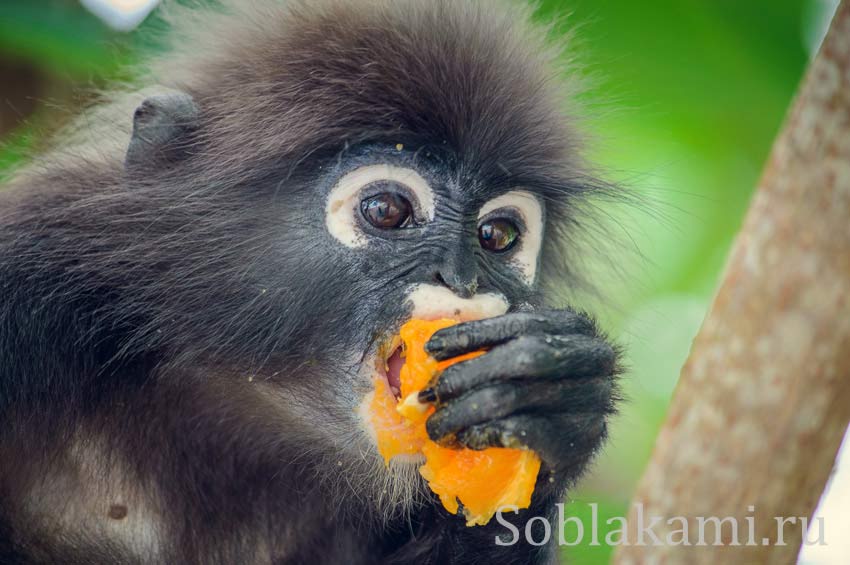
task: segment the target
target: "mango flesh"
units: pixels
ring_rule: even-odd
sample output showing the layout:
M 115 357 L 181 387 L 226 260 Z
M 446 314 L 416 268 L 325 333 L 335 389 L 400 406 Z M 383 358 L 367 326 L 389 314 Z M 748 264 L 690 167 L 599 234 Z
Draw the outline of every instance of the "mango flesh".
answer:
M 376 433 L 379 452 L 387 463 L 396 455 L 424 455 L 426 461 L 418 470 L 450 513 L 456 513 L 461 502 L 468 526 L 486 524 L 500 508 L 505 506 L 528 507 L 540 467 L 540 459 L 533 451 L 520 449 L 488 448 L 483 450 L 457 449 L 443 447 L 429 439 L 425 426 L 426 421 L 436 408 L 404 401 L 429 385 L 440 372 L 452 364 L 480 355 L 484 352 L 474 352 L 444 361 L 438 362 L 426 353 L 424 346 L 436 331 L 458 323 L 450 319 L 432 320 L 411 320 L 401 327 L 400 333 L 405 359 L 400 375 L 401 393 L 399 402 L 392 394 L 385 379 L 377 379 L 371 407 L 372 420 Z

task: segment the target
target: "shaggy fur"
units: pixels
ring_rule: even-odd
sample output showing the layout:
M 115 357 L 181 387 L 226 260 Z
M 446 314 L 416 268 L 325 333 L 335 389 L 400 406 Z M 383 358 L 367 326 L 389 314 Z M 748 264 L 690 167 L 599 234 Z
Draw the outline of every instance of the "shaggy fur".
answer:
M 563 114 L 562 94 L 569 91 L 552 64 L 559 54 L 543 43 L 545 32 L 528 24 L 529 12 L 497 3 L 432 0 L 314 0 L 290 3 L 233 1 L 212 11 L 166 5 L 171 51 L 152 62 L 138 85 L 115 91 L 9 182 L 0 199 L 0 563 L 216 563 L 527 562 L 548 557 L 550 550 L 520 544 L 509 551 L 492 544 L 501 527 L 465 528 L 460 518 L 448 516 L 416 477 L 392 477 L 354 420 L 353 409 L 369 388 L 357 374 L 358 354 L 403 316 L 399 298 L 405 285 L 433 278 L 429 260 L 451 251 L 451 241 L 412 257 L 357 256 L 335 244 L 323 230 L 322 191 L 345 170 L 402 143 L 405 161 L 443 172 L 446 182 L 464 186 L 466 202 L 477 203 L 518 185 L 533 191 L 545 202 L 549 233 L 543 255 L 543 282 L 527 290 L 482 258 L 482 288 L 500 289 L 513 303 L 544 304 L 546 283 L 579 282 L 564 244 L 569 244 L 583 197 L 603 186 L 582 172 L 578 139 Z M 123 168 L 135 107 L 148 95 L 171 90 L 191 94 L 199 110 L 199 123 L 186 135 L 182 159 L 146 169 Z M 530 515 L 548 514 L 565 487 L 579 475 L 601 438 L 577 446 L 571 471 L 538 488 Z

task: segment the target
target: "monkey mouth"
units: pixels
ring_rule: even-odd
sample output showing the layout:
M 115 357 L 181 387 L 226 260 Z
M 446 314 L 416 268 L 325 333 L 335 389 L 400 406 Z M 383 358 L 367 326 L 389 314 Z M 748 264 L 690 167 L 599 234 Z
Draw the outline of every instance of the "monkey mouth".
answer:
M 378 360 L 377 367 L 379 374 L 385 378 L 390 390 L 397 399 L 400 399 L 401 389 L 400 374 L 405 362 L 403 349 L 400 338 L 397 334 L 387 343 L 379 348 Z
M 403 355 L 402 347 L 398 347 L 390 356 L 386 362 L 386 376 L 392 392 L 398 399 L 400 396 L 400 387 L 401 389 L 400 376 L 401 370 L 405 362 Z
M 472 298 L 461 298 L 446 288 L 429 285 L 417 285 L 409 292 L 408 299 L 412 306 L 410 314 L 388 333 L 384 335 L 383 341 L 378 341 L 377 351 L 373 350 L 371 357 L 372 361 L 368 363 L 372 377 L 384 380 L 389 390 L 398 401 L 401 395 L 400 373 L 405 361 L 401 338 L 397 333 L 404 322 L 412 318 L 430 320 L 449 318 L 459 322 L 471 321 L 503 314 L 508 310 L 509 303 L 502 295 L 489 293 L 479 294 Z

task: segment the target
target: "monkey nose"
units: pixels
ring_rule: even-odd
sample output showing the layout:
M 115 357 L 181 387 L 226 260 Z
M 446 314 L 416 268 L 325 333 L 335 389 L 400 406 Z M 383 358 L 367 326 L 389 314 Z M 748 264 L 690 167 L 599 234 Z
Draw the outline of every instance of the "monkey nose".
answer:
M 452 273 L 445 273 L 442 271 L 437 271 L 434 276 L 435 281 L 441 285 L 446 287 L 461 298 L 470 298 L 475 295 L 478 289 L 478 281 L 477 276 L 465 277 L 461 277 Z

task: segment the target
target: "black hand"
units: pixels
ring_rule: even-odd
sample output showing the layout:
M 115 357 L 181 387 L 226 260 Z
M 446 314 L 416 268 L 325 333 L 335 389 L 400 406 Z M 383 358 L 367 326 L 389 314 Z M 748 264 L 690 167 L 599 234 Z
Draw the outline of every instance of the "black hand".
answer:
M 434 401 L 437 409 L 426 423 L 431 438 L 445 445 L 461 445 L 475 449 L 490 447 L 528 447 L 538 453 L 550 469 L 575 469 L 577 473 L 604 438 L 606 418 L 613 410 L 616 394 L 613 376 L 616 372 L 617 350 L 597 335 L 593 321 L 570 310 L 555 310 L 533 313 L 516 313 L 485 320 L 460 324 L 437 332 L 425 348 L 439 360 L 488 347 L 491 351 L 479 357 L 448 367 L 433 386 L 419 395 L 423 400 Z
M 440 376 L 433 388 L 437 398 L 441 401 L 448 401 L 484 384 L 509 379 L 532 379 L 561 380 L 566 376 L 573 378 L 590 377 L 612 373 L 615 360 L 615 353 L 611 346 L 600 339 L 581 335 L 561 336 L 557 335 L 529 336 L 524 335 L 495 348 L 485 355 L 448 367 Z M 480 345 L 476 343 L 470 350 L 480 349 Z

